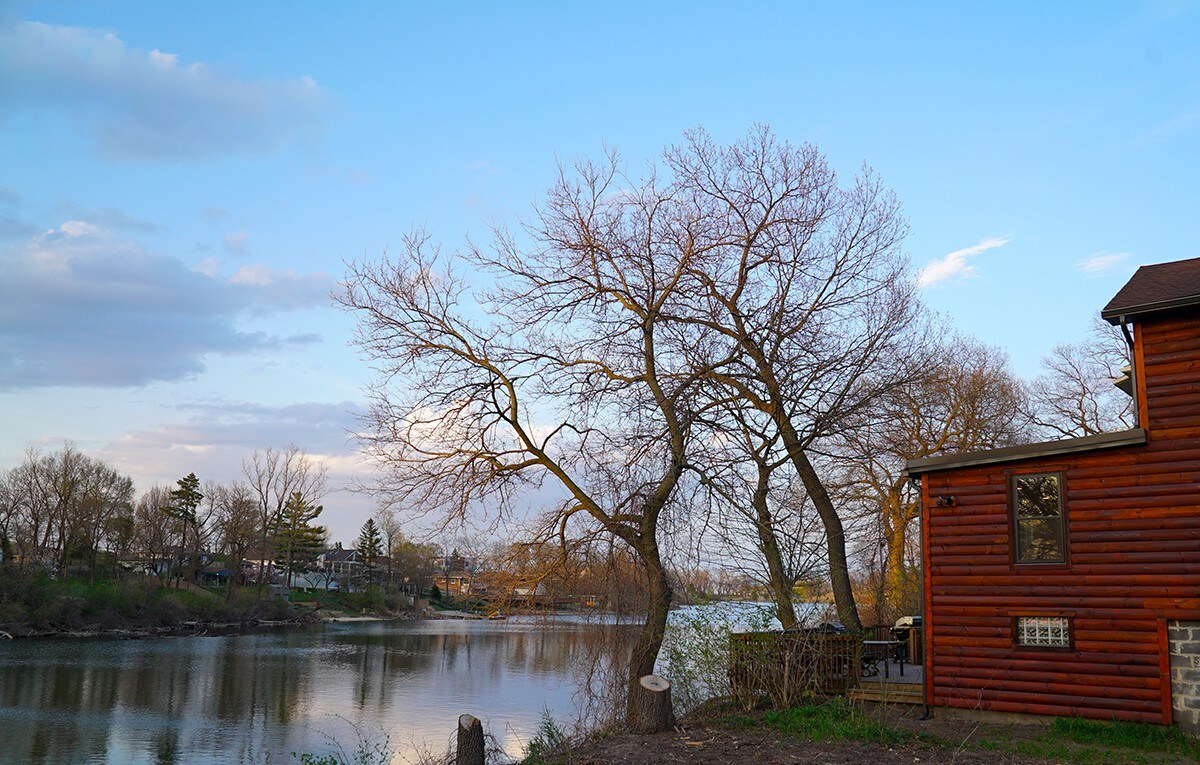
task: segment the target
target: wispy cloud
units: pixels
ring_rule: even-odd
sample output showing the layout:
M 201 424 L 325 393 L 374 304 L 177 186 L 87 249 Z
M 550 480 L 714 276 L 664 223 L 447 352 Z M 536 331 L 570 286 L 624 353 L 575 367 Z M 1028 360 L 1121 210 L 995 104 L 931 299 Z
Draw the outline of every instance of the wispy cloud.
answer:
M 237 231 L 237 232 L 225 235 L 223 238 L 222 243 L 226 250 L 239 254 L 245 254 L 247 251 L 248 235 L 246 231 Z
M 309 77 L 271 81 L 247 81 L 198 63 L 181 63 L 177 55 L 131 48 L 114 33 L 97 29 L 15 20 L 0 21 L 0 116 L 24 109 L 54 109 L 64 111 L 91 133 L 95 151 L 110 158 L 124 160 L 174 160 L 245 151 L 270 151 L 293 139 L 310 139 L 323 133 L 331 110 L 331 97 Z
M 1075 263 L 1075 269 L 1089 276 L 1098 276 L 1113 269 L 1130 257 L 1130 253 L 1124 252 L 1097 252 L 1087 258 L 1079 260 Z
M 968 260 L 986 252 L 1003 246 L 1011 241 L 1011 237 L 991 237 L 983 240 L 975 245 L 951 252 L 942 258 L 928 262 L 919 272 L 917 278 L 919 286 L 926 287 L 951 280 L 961 280 L 975 276 L 976 266 L 968 262 Z
M 0 391 L 62 385 L 120 387 L 189 377 L 204 370 L 204 357 L 210 353 L 243 354 L 267 353 L 316 341 L 312 334 L 281 337 L 242 326 L 264 315 L 325 304 L 333 279 L 324 273 L 302 274 L 259 266 L 245 267 L 228 276 L 221 275 L 218 262 L 190 268 L 178 259 L 150 251 L 137 242 L 89 222 L 74 220 L 0 251 L 0 349 Z

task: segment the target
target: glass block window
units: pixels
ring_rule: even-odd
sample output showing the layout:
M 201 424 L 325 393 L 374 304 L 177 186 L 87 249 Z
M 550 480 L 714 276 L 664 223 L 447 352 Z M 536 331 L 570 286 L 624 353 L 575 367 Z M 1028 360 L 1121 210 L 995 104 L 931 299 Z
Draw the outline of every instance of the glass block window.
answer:
M 1022 646 L 1043 647 L 1070 647 L 1069 619 L 1065 617 L 1017 617 L 1017 644 Z
M 1017 475 L 1012 477 L 1012 503 L 1015 538 L 1015 559 L 1017 563 L 1065 563 L 1065 547 L 1061 476 L 1056 473 Z

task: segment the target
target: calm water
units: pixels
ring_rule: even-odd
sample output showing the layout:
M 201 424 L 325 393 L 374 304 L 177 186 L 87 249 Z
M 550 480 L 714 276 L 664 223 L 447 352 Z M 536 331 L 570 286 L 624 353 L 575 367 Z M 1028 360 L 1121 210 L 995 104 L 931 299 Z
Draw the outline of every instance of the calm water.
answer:
M 0 640 L 0 763 L 95 764 L 185 763 L 192 765 L 295 762 L 291 752 L 329 752 L 331 735 L 351 750 L 358 740 L 355 729 L 374 739 L 386 734 L 401 763 L 420 745 L 443 751 L 462 712 L 477 715 L 511 754 L 518 754 L 546 708 L 560 721 L 573 722 L 578 669 L 602 628 L 560 620 L 536 623 L 512 621 L 437 621 L 337 623 L 267 634 L 134 640 Z

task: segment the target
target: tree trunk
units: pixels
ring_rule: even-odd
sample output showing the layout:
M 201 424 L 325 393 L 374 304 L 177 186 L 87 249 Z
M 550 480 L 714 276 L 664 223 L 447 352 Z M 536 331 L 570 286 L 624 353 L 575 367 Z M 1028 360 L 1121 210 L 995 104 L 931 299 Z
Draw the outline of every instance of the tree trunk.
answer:
M 671 730 L 675 724 L 671 700 L 670 683 L 664 678 L 654 675 L 645 675 L 638 680 L 631 689 L 631 705 L 638 707 L 636 717 L 640 727 L 629 726 L 632 733 L 652 733 Z
M 832 589 L 839 619 L 846 629 L 856 633 L 861 631 L 862 627 L 858 614 L 848 568 L 844 526 L 821 480 L 800 443 L 795 431 L 789 427 L 784 427 L 783 434 L 785 445 L 809 496 L 825 528 Z
M 457 732 L 457 745 L 455 765 L 484 765 L 485 757 L 485 742 L 483 729 L 480 720 L 468 714 L 464 714 L 459 717 Z
M 626 706 L 626 726 L 634 733 L 655 733 L 671 730 L 675 723 L 669 704 L 669 693 L 666 713 L 654 705 L 648 705 L 645 696 L 646 691 L 640 682 L 643 677 L 654 674 L 655 662 L 662 644 L 671 600 L 671 588 L 667 573 L 661 561 L 656 541 L 651 537 L 643 537 L 637 548 L 647 577 L 649 596 L 646 619 L 630 657 Z
M 792 583 L 787 576 L 768 502 L 770 472 L 766 465 L 760 464 L 758 482 L 752 500 L 756 516 L 756 529 L 759 539 L 759 546 L 768 567 L 769 584 L 777 610 L 777 615 L 784 630 L 795 629 L 798 625 L 793 602 Z
M 907 590 L 909 586 L 909 572 L 906 564 L 907 532 L 911 516 L 901 496 L 895 494 L 889 497 L 884 509 L 884 530 L 886 546 L 886 568 L 884 577 L 889 619 L 904 615 L 899 612 L 907 609 L 910 601 Z

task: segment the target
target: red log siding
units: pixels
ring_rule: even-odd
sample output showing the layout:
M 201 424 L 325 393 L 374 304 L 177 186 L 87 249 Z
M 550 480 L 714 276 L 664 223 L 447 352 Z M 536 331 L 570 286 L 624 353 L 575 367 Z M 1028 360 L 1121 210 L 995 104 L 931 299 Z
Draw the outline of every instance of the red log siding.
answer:
M 933 705 L 1167 723 L 1171 722 L 1170 687 L 1163 650 L 1164 618 L 1177 618 L 1195 608 L 1200 586 L 1200 318 L 1149 321 L 1135 326 L 1136 357 L 1147 445 L 930 472 L 924 476 L 927 642 L 927 700 Z M 1009 507 L 1009 478 L 1013 473 L 1061 471 L 1066 515 L 1067 563 L 1045 565 L 1014 565 Z M 1014 638 L 1014 617 L 1020 615 L 1063 615 L 1071 618 L 1073 645 L 1069 650 L 1017 648 Z M 930 495 L 954 494 L 956 507 L 934 507 Z

